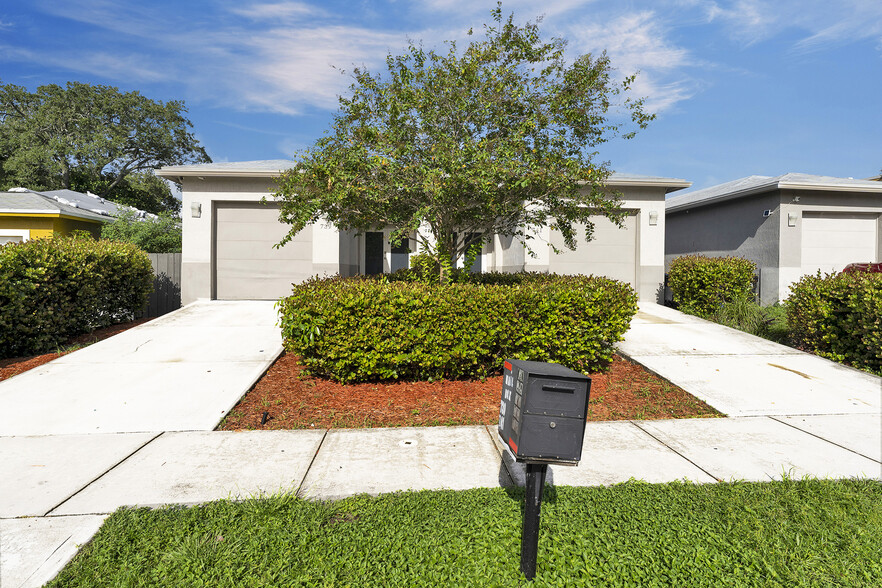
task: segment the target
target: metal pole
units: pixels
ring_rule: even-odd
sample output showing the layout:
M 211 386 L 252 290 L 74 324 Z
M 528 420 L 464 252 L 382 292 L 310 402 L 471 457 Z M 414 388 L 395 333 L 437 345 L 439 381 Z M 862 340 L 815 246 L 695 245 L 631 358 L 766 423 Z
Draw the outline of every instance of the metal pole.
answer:
M 532 580 L 535 576 L 536 570 L 542 495 L 544 487 L 547 469 L 547 464 L 539 464 L 527 463 L 526 470 L 525 505 L 522 525 L 521 562 L 520 568 L 527 580 Z

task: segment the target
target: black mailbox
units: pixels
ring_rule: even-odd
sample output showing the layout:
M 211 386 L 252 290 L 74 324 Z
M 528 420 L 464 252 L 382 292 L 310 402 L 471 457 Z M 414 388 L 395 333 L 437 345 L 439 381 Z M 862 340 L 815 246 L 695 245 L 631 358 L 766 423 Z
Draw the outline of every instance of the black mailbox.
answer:
M 498 431 L 502 440 L 510 449 L 519 462 L 546 464 L 576 465 L 581 457 L 587 414 L 591 381 L 589 377 L 557 364 L 517 360 L 506 360 L 504 364 L 504 374 Z

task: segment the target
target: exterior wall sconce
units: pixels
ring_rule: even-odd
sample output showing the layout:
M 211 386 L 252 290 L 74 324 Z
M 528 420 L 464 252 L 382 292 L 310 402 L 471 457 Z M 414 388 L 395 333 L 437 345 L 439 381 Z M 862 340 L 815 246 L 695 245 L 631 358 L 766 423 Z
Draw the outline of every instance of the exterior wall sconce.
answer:
M 796 227 L 798 215 L 795 213 L 788 213 L 788 226 L 791 227 Z
M 656 211 L 650 211 L 648 218 L 650 227 L 651 226 L 656 226 L 658 223 L 658 212 Z
M 191 202 L 191 216 L 194 218 L 201 218 L 201 203 L 197 202 Z

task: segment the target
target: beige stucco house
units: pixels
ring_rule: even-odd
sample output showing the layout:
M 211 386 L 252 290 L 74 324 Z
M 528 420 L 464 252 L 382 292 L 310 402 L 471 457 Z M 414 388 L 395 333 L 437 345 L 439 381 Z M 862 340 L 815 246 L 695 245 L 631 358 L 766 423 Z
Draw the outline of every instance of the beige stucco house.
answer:
M 351 276 L 361 273 L 389 272 L 407 266 L 408 253 L 389 246 L 389 229 L 359 235 L 322 223 L 309 226 L 282 248 L 273 248 L 287 232 L 289 226 L 278 221 L 278 205 L 260 202 L 267 196 L 270 201 L 277 175 L 295 165 L 291 159 L 187 165 L 161 168 L 157 175 L 181 183 L 183 204 L 182 300 L 184 304 L 200 299 L 276 299 L 289 293 L 292 284 L 320 274 Z M 633 284 L 641 300 L 659 300 L 664 273 L 665 196 L 672 191 L 688 187 L 691 183 L 678 179 L 621 174 L 614 174 L 607 183 L 623 195 L 623 207 L 629 213 L 621 230 L 603 217 L 597 218 L 594 241 L 556 255 L 551 246 L 563 244 L 559 234 L 546 227 L 530 245 L 537 257 L 528 256 L 519 242 L 497 236 L 485 245 L 477 265 L 484 271 L 546 271 L 564 274 L 592 274 L 609 276 Z

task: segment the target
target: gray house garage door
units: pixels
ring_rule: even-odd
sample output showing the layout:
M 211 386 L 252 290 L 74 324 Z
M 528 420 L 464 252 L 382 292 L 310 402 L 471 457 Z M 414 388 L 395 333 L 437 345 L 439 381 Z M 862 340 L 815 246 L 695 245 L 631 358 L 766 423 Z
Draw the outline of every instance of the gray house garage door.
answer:
M 854 262 L 876 262 L 878 237 L 877 232 L 878 214 L 846 213 L 828 213 L 804 211 L 802 221 L 802 254 L 801 269 L 804 274 L 814 274 L 819 270 L 823 273 L 839 272 L 848 264 Z
M 586 244 L 583 237 L 575 251 L 567 249 L 559 232 L 551 231 L 551 242 L 563 252 L 558 255 L 551 253 L 549 268 L 551 272 L 562 274 L 591 274 L 605 276 L 628 283 L 637 289 L 637 216 L 633 214 L 624 218 L 624 225 L 621 229 L 603 216 L 592 219 L 595 225 L 594 239 Z M 584 235 L 584 228 L 579 226 L 576 233 Z
M 215 208 L 214 239 L 215 298 L 220 299 L 277 299 L 290 293 L 292 283 L 303 281 L 312 274 L 312 228 L 307 227 L 281 249 L 274 249 L 273 245 L 279 242 L 288 231 L 288 226 L 278 221 L 279 209 L 277 205 L 256 203 L 218 202 Z

